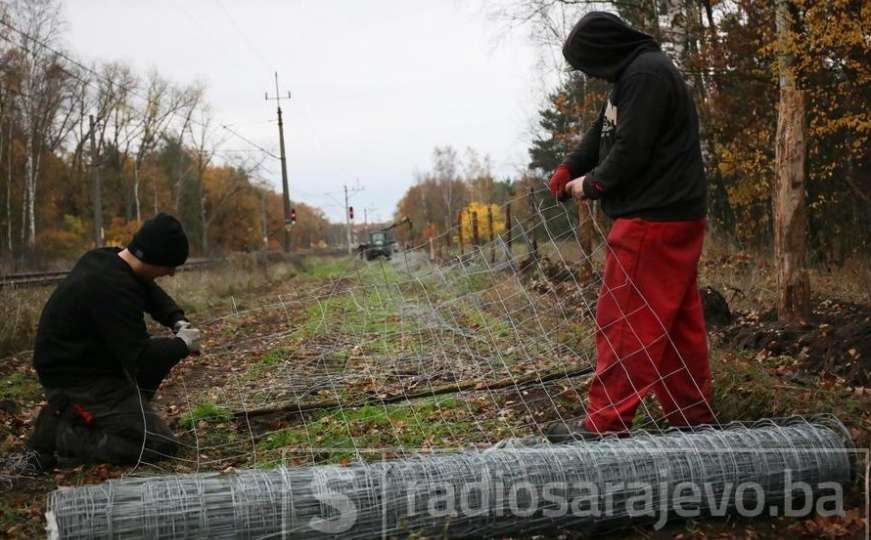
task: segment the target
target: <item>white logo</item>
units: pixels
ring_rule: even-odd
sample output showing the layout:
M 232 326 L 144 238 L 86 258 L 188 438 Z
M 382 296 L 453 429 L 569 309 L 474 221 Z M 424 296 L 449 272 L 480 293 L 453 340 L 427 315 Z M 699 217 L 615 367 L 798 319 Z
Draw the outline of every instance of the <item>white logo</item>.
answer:
M 610 135 L 612 131 L 616 128 L 617 118 L 617 107 L 612 103 L 610 97 L 607 102 L 607 103 L 602 126 L 601 136 L 605 137 Z

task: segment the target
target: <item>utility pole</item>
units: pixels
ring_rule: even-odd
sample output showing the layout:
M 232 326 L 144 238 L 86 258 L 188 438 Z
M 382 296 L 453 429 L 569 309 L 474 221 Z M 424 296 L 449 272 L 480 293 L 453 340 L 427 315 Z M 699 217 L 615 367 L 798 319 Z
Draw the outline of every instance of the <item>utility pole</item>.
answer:
M 363 230 L 364 242 L 368 237 L 369 230 L 368 213 L 368 209 L 377 210 L 377 208 L 364 208 L 364 226 Z M 377 223 L 377 218 L 376 220 L 373 224 Z
M 345 212 L 346 222 L 347 249 L 347 253 L 350 254 L 352 253 L 351 242 L 351 211 L 349 204 L 348 188 L 346 184 L 344 186 Z
M 276 71 L 275 76 L 275 81 L 276 93 L 275 97 L 271 97 L 266 92 L 266 100 L 275 100 L 277 103 L 277 109 L 279 136 L 280 142 L 280 157 L 282 178 L 283 198 L 283 208 L 284 212 L 283 219 L 283 251 L 286 253 L 290 251 L 290 233 L 288 220 L 290 215 L 290 205 L 288 181 L 286 165 L 286 157 L 283 131 L 282 112 L 280 105 L 280 100 L 284 98 L 279 94 L 278 76 Z M 288 90 L 286 99 L 290 99 L 291 95 Z
M 95 134 L 96 130 L 96 124 L 93 115 L 89 115 L 91 166 L 93 198 L 94 222 L 94 231 L 95 247 L 103 246 L 102 202 L 101 193 L 101 180 L 99 172 L 97 151 Z
M 351 195 L 364 189 L 359 184 L 359 179 L 357 179 L 357 185 L 350 189 L 350 191 L 346 183 L 344 186 L 344 196 L 345 208 L 347 244 L 347 253 L 352 254 L 352 231 L 353 211 L 353 207 L 349 205 Z

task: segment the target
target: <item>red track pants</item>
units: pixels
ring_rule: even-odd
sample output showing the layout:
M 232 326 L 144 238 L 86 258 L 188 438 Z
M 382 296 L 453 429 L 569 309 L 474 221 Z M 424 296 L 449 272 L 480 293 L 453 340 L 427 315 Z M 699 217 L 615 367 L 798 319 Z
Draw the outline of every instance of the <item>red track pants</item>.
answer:
M 636 410 L 651 390 L 655 393 L 671 426 L 684 426 L 715 422 L 710 405 L 711 381 L 704 316 L 697 285 L 697 268 L 703 244 L 705 220 L 666 222 L 654 222 L 637 219 L 616 219 L 607 240 L 608 249 L 596 316 L 598 329 L 596 338 L 597 356 L 596 372 L 589 389 L 586 428 L 595 432 L 623 432 L 631 427 Z

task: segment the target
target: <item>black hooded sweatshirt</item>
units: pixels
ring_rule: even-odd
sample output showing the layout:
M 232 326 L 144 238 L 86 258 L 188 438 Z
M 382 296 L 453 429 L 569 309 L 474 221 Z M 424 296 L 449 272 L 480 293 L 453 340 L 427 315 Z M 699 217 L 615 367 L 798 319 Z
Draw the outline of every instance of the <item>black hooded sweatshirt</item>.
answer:
M 163 325 L 170 327 L 185 317 L 183 311 L 155 282 L 139 279 L 125 261 L 119 257 L 117 248 L 101 248 L 92 250 L 82 256 L 68 275 L 58 286 L 43 309 L 35 341 L 33 363 L 42 385 L 49 388 L 74 387 L 92 382 L 96 377 L 111 377 L 123 380 L 128 375 L 135 378 L 139 368 L 150 363 L 162 363 L 169 369 L 188 354 L 187 345 L 179 338 L 149 338 L 144 318 L 146 312 Z
M 617 16 L 602 12 L 590 12 L 578 22 L 564 44 L 563 54 L 570 65 L 590 76 L 607 80 L 614 86 L 597 119 L 565 162 L 573 177 L 587 176 L 583 186 L 587 197 L 601 199 L 604 212 L 612 218 L 640 218 L 655 221 L 679 221 L 703 218 L 706 214 L 706 186 L 698 133 L 698 119 L 694 103 L 678 70 L 650 36 L 630 27 Z

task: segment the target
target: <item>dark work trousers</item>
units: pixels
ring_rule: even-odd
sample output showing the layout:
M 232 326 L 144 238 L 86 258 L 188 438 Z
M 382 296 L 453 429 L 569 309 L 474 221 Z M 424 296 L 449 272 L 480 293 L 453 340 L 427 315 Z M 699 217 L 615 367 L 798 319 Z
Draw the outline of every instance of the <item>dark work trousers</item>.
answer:
M 62 459 L 83 463 L 135 464 L 141 460 L 151 462 L 173 456 L 178 452 L 178 444 L 173 433 L 149 403 L 172 366 L 153 365 L 141 370 L 137 377 L 137 386 L 127 379 L 108 377 L 98 377 L 84 384 L 62 388 L 45 388 L 48 404 L 39 412 L 28 447 L 41 453 L 56 453 Z

